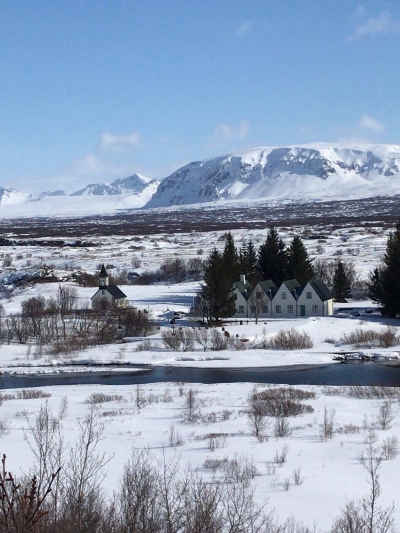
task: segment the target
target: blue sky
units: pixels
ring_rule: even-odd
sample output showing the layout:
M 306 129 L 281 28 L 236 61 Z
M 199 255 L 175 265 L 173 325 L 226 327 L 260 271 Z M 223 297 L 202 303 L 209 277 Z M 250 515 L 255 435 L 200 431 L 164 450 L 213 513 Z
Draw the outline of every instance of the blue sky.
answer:
M 163 177 L 187 162 L 254 147 L 315 142 L 347 142 L 400 143 L 400 1 L 381 0 L 360 2 L 348 0 L 0 0 L 0 185 L 27 191 L 63 188 L 70 192 L 88 183 L 109 181 L 138 172 L 150 177 Z

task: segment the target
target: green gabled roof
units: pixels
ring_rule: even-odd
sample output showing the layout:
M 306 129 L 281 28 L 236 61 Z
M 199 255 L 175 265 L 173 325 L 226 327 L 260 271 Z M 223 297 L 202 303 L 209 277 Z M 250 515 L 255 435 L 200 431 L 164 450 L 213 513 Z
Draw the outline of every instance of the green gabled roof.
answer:
M 286 280 L 282 282 L 282 286 L 283 284 L 286 286 L 290 293 L 292 293 L 296 290 L 297 293 L 300 294 L 301 288 L 301 286 L 299 282 L 295 279 L 290 279 L 292 280 Z
M 264 280 L 266 281 L 261 281 L 257 284 L 266 292 L 267 292 L 271 289 L 277 288 L 276 287 L 276 286 L 272 280 Z
M 323 281 L 322 279 L 316 279 L 309 282 L 310 286 L 314 289 L 317 294 L 322 301 L 326 301 L 334 298 L 331 292 Z
M 245 282 L 247 283 L 244 284 L 240 281 L 233 283 L 233 288 L 235 288 L 246 298 L 248 298 L 253 290 L 253 286 L 249 283 Z

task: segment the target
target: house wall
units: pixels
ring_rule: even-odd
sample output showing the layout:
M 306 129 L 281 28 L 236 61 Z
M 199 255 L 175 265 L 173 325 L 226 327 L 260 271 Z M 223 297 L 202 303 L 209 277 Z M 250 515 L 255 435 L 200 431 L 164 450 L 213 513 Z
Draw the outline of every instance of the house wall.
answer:
M 277 292 L 273 298 L 272 305 L 272 318 L 294 318 L 300 314 L 298 303 L 294 297 L 284 283 L 279 287 Z M 277 306 L 280 306 L 280 313 L 277 309 Z
M 254 305 L 253 296 L 255 300 L 257 297 L 257 293 L 261 292 L 261 298 L 263 307 L 267 306 L 268 310 L 267 312 L 261 311 L 258 315 L 259 319 L 271 318 L 271 311 L 272 307 L 270 297 L 259 284 L 257 284 L 249 300 L 249 314 L 253 319 L 255 316 L 255 312 L 252 311 L 252 305 Z
M 305 305 L 305 316 L 328 316 L 333 314 L 333 300 L 322 301 L 310 284 L 307 284 L 300 296 L 298 301 L 298 305 L 299 317 L 300 315 L 301 305 Z
M 233 289 L 235 290 L 233 291 L 236 296 L 235 304 L 236 306 L 236 312 L 233 316 L 235 317 L 233 318 L 248 318 L 249 316 L 249 312 L 250 310 L 248 306 L 248 302 L 244 297 L 241 292 L 237 289 Z M 243 307 L 243 312 L 239 312 L 240 307 Z
M 103 299 L 104 299 L 108 302 L 106 303 L 112 304 L 114 300 L 112 296 L 107 290 L 103 289 L 99 289 L 91 299 L 92 307 L 95 307 L 96 303 L 97 302 Z

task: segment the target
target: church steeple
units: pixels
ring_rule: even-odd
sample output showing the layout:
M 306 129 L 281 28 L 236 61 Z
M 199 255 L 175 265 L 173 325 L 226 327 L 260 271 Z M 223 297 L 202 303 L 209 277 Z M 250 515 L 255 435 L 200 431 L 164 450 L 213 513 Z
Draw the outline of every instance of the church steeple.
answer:
M 99 288 L 107 287 L 109 283 L 109 277 L 104 265 L 103 263 L 101 269 L 99 276 L 98 275 L 99 281 Z

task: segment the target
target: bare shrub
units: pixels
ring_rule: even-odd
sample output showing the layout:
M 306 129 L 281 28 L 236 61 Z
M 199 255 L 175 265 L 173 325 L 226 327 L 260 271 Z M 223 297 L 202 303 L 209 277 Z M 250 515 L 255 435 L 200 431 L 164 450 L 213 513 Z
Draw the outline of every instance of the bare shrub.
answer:
M 285 479 L 282 483 L 282 488 L 286 491 L 288 491 L 290 487 L 290 478 L 285 478 Z
M 301 468 L 299 467 L 295 469 L 294 469 L 292 473 L 292 476 L 294 484 L 297 486 L 301 485 L 304 481 L 304 480 L 301 475 Z
M 275 420 L 274 425 L 274 436 L 277 438 L 290 437 L 291 433 L 290 425 L 286 417 L 281 416 L 277 416 Z
M 15 393 L 15 398 L 18 399 L 25 399 L 23 400 L 32 399 L 47 398 L 51 397 L 51 394 L 49 393 L 44 392 L 40 390 L 32 389 L 23 389 L 16 392 Z
M 307 404 L 300 403 L 300 400 L 315 398 L 315 393 L 291 387 L 284 388 L 273 388 L 254 394 L 253 395 L 253 401 L 257 401 L 264 415 L 268 416 L 281 417 L 300 416 L 301 414 L 314 412 L 313 407 Z
M 181 344 L 181 338 L 179 332 L 179 330 L 173 331 L 167 330 L 163 330 L 161 333 L 161 337 L 163 342 L 165 346 L 166 347 L 175 351 L 179 351 Z
M 196 437 L 196 440 L 205 441 L 207 441 L 207 445 L 210 450 L 213 451 L 217 449 L 225 447 L 226 441 L 228 434 L 224 433 L 210 433 L 202 435 Z
M 143 385 L 138 384 L 135 386 L 135 390 L 134 399 L 135 405 L 138 411 L 140 411 L 140 409 L 144 408 L 146 404 L 147 404 L 149 399 L 146 398 L 145 392 L 142 386 Z
M 182 446 L 184 443 L 180 433 L 176 428 L 174 424 L 171 424 L 169 428 L 169 446 L 172 447 Z
M 86 403 L 93 405 L 107 402 L 116 401 L 123 401 L 123 396 L 114 394 L 113 395 L 109 394 L 101 393 L 93 393 L 87 398 Z
M 385 348 L 394 346 L 399 344 L 399 337 L 396 330 L 393 326 L 388 326 L 382 331 L 368 330 L 366 329 L 358 328 L 342 337 L 342 341 L 348 344 L 350 344 L 358 348 L 367 348 L 380 347 Z
M 384 440 L 381 447 L 381 451 L 383 459 L 388 460 L 392 460 L 396 458 L 399 453 L 399 439 L 397 436 L 393 436 L 385 439 Z
M 255 388 L 252 393 L 249 397 L 249 407 L 246 412 L 248 419 L 248 424 L 251 430 L 251 434 L 255 436 L 260 442 L 266 440 L 265 432 L 269 425 L 263 405 L 263 401 L 258 398 L 257 390 Z
M 376 423 L 380 429 L 385 430 L 390 429 L 392 423 L 395 418 L 392 406 L 390 401 L 386 400 L 384 403 L 379 406 L 379 410 L 378 414 L 376 418 Z
M 255 476 L 259 474 L 258 470 L 254 462 L 254 459 L 245 455 L 241 456 L 235 454 L 233 458 L 227 460 L 223 462 L 222 468 L 224 475 L 224 480 L 229 483 L 238 483 L 247 482 L 251 479 L 254 479 Z
M 351 397 L 361 399 L 400 399 L 400 389 L 397 387 L 368 386 L 367 386 L 350 386 L 345 388 L 345 392 Z
M 200 402 L 198 398 L 198 392 L 190 387 L 186 393 L 183 408 L 183 417 L 186 422 L 195 422 L 200 416 Z
M 8 434 L 9 430 L 9 425 L 5 420 L 1 419 L 0 420 L 0 437 L 2 437 L 7 434 Z
M 288 330 L 280 330 L 276 335 L 269 339 L 269 348 L 277 350 L 293 350 L 308 349 L 313 347 L 313 343 L 308 333 L 304 331 L 298 331 L 292 328 Z
M 266 474 L 269 475 L 275 475 L 276 469 L 276 464 L 273 462 L 267 461 L 265 464 L 266 470 Z
M 194 335 L 195 339 L 203 348 L 204 352 L 206 352 L 209 346 L 210 342 L 210 337 L 208 328 L 201 327 L 196 329 L 195 328 Z
M 225 336 L 221 334 L 218 330 L 213 328 L 210 333 L 210 347 L 212 351 L 219 351 L 226 350 L 228 346 L 229 342 L 229 339 Z
M 226 457 L 225 459 L 215 459 L 207 458 L 204 462 L 203 464 L 204 468 L 211 470 L 214 474 L 223 467 L 223 464 L 227 461 Z
M 286 462 L 289 449 L 287 445 L 285 444 L 280 451 L 279 448 L 276 452 L 274 456 L 274 460 L 277 465 L 281 466 Z
M 335 417 L 335 409 L 331 409 L 329 412 L 326 406 L 324 408 L 324 414 L 322 423 L 320 426 L 320 436 L 322 440 L 328 440 L 332 438 L 335 430 L 335 425 L 334 421 Z

